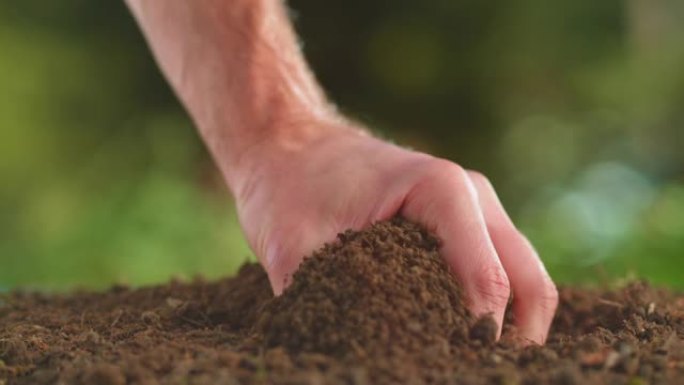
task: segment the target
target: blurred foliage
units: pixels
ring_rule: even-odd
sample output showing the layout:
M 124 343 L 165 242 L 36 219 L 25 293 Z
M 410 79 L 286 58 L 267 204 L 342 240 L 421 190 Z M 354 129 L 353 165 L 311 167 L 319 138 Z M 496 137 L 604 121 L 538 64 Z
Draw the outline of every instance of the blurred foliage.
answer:
M 292 0 L 293 16 L 308 58 L 326 89 L 342 109 L 396 142 L 440 155 L 489 175 L 509 211 L 535 244 L 555 279 L 564 282 L 608 282 L 619 277 L 646 277 L 658 283 L 684 287 L 684 152 L 684 3 L 677 0 L 648 0 L 479 2 L 472 0 L 392 1 Z M 140 34 L 122 2 L 7 0 L 0 3 L 0 127 L 0 227 L 0 288 L 18 285 L 59 289 L 75 286 L 103 287 L 114 282 L 146 284 L 177 276 L 228 274 L 251 255 L 240 232 L 230 198 L 190 122 L 158 72 Z

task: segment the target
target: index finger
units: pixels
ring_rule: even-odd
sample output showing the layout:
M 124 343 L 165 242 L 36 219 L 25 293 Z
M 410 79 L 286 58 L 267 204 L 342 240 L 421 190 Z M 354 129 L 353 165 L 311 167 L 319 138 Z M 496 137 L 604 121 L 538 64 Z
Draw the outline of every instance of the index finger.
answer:
M 491 314 L 499 326 L 497 335 L 500 335 L 505 312 L 510 296 L 510 283 L 487 231 L 486 223 L 480 208 L 476 191 L 465 170 L 455 164 L 445 161 L 441 161 L 427 170 L 423 179 L 414 186 L 407 196 L 401 213 L 407 218 L 422 224 L 434 232 L 442 241 L 441 253 L 463 287 L 468 298 L 470 310 L 477 316 Z

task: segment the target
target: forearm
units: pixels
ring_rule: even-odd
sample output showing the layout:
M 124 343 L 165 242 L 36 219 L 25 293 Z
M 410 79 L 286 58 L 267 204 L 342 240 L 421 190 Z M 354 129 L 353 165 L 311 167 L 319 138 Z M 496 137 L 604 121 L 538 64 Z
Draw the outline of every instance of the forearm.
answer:
M 191 116 L 234 192 L 239 189 L 244 174 L 251 172 L 255 156 L 247 156 L 256 148 L 267 142 L 282 148 L 295 150 L 320 137 L 329 125 L 311 124 L 316 121 L 337 119 L 305 63 L 281 0 L 205 0 L 189 1 L 127 0 L 151 47 L 160 67 Z

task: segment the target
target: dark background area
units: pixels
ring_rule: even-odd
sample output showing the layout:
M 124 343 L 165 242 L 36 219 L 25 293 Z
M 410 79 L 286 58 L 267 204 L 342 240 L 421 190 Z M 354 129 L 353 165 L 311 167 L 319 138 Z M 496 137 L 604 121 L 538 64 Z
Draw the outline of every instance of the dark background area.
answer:
M 332 99 L 346 112 L 390 140 L 450 159 L 488 175 L 515 221 L 533 241 L 557 281 L 605 283 L 625 278 L 645 277 L 662 284 L 682 286 L 684 238 L 684 3 L 676 0 L 648 0 L 479 2 L 471 0 L 391 1 L 292 0 L 290 6 L 309 61 Z M 230 198 L 189 120 L 163 80 L 123 2 L 7 0 L 0 3 L 0 209 L 0 287 L 25 286 L 58 289 L 79 286 L 102 287 L 119 281 L 142 285 L 178 276 L 201 274 L 213 277 L 230 273 L 250 255 L 238 227 Z

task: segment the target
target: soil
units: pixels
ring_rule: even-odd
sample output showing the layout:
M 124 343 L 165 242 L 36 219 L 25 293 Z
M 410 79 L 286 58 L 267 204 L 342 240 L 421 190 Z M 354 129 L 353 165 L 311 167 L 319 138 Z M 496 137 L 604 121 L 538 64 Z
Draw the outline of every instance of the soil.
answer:
M 211 283 L 198 279 L 190 283 L 172 282 L 163 286 L 135 289 L 120 286 L 103 293 L 78 292 L 67 295 L 16 292 L 0 297 L 0 385 L 81 384 L 85 385 L 164 384 L 481 384 L 503 385 L 542 384 L 627 384 L 684 384 L 684 296 L 638 282 L 613 290 L 561 288 L 559 308 L 546 346 L 527 346 L 515 337 L 515 330 L 507 325 L 500 341 L 495 341 L 496 326 L 490 318 L 474 319 L 466 309 L 461 291 L 438 253 L 439 241 L 418 226 L 396 217 L 360 232 L 347 232 L 305 260 L 282 296 L 273 299 L 265 272 L 256 264 L 245 264 L 235 277 Z

